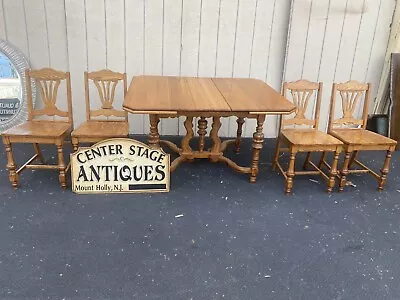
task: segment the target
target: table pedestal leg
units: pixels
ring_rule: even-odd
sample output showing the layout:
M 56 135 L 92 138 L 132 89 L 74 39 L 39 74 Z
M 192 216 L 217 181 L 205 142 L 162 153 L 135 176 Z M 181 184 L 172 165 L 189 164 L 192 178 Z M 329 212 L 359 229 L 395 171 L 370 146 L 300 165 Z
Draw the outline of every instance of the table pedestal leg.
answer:
M 221 124 L 220 117 L 214 116 L 213 118 L 212 129 L 210 133 L 210 136 L 213 142 L 213 144 L 211 150 L 210 159 L 213 163 L 218 161 L 221 154 L 220 147 L 221 149 L 221 141 L 218 135 L 219 129 L 221 128 Z
M 235 142 L 235 146 L 234 151 L 235 153 L 239 153 L 240 152 L 240 148 L 242 135 L 242 131 L 243 125 L 245 122 L 244 118 L 242 117 L 238 117 L 236 121 L 237 123 L 237 136 Z
M 199 135 L 199 152 L 203 152 L 204 150 L 205 140 L 205 136 L 207 132 L 207 121 L 205 117 L 201 117 L 198 121 L 198 132 L 197 132 Z
M 259 168 L 258 170 L 259 157 L 261 148 L 262 149 L 264 137 L 263 130 L 263 126 L 266 116 L 264 115 L 258 115 L 257 118 L 257 125 L 255 133 L 253 135 L 253 155 L 251 167 L 250 180 L 251 184 L 256 182 L 256 178 L 258 174 Z
M 158 125 L 160 121 L 158 115 L 151 115 L 149 116 L 150 120 L 150 131 L 148 139 L 148 144 L 152 147 L 156 148 L 160 147 L 160 136 L 158 130 Z
M 194 137 L 193 124 L 193 117 L 191 117 L 187 116 L 185 121 L 184 124 L 184 126 L 186 130 L 186 134 L 182 140 L 181 142 L 182 154 L 188 158 L 190 160 L 194 159 L 193 158 L 193 152 L 190 146 L 190 142 L 193 137 Z

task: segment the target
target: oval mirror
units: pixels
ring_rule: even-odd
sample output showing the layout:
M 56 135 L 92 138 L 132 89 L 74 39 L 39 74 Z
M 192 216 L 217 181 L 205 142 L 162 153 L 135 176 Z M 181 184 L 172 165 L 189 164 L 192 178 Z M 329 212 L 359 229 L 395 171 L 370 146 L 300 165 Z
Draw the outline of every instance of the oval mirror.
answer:
M 27 108 L 25 76 L 25 70 L 30 68 L 27 60 L 23 54 L 15 47 L 6 41 L 0 39 L 0 133 L 7 129 L 24 122 L 27 118 Z M 32 101 L 35 102 L 35 86 L 32 82 Z

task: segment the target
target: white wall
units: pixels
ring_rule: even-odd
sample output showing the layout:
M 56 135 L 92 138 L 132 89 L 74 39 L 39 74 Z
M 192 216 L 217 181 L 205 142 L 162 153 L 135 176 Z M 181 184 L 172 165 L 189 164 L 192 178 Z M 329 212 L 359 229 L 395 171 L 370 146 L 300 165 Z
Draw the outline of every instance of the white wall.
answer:
M 151 74 L 198 76 L 251 77 L 267 81 L 275 90 L 280 90 L 284 70 L 288 28 L 290 22 L 290 35 L 285 78 L 296 79 L 302 76 L 312 80 L 326 81 L 325 94 L 329 94 L 329 85 L 334 80 L 342 81 L 351 78 L 372 81 L 376 87 L 384 57 L 394 0 L 366 0 L 368 9 L 365 14 L 354 13 L 350 8 L 343 10 L 346 3 L 361 2 L 365 0 L 294 0 L 293 13 L 289 22 L 290 0 L 0 0 L 0 38 L 6 39 L 16 46 L 29 57 L 33 68 L 51 67 L 71 71 L 75 126 L 84 121 L 84 95 L 83 72 L 106 68 L 128 73 L 129 81 L 134 75 Z M 130 117 L 131 133 L 147 133 L 149 127 L 147 118 L 138 115 Z M 183 134 L 182 122 L 171 119 L 162 121 L 161 130 L 162 134 Z M 236 131 L 236 121 L 225 119 L 221 130 L 224 135 L 234 135 Z M 276 136 L 276 117 L 269 117 L 264 131 L 267 137 Z M 254 123 L 248 122 L 244 129 L 246 136 L 251 136 L 254 130 Z
M 376 95 L 382 70 L 390 32 L 390 26 L 395 6 L 395 0 L 293 0 L 285 72 L 284 78 L 289 81 L 303 78 L 313 81 L 322 81 L 324 85 L 321 109 L 320 124 L 322 130 L 326 129 L 328 118 L 332 82 L 345 82 L 349 79 L 372 83 L 371 109 Z

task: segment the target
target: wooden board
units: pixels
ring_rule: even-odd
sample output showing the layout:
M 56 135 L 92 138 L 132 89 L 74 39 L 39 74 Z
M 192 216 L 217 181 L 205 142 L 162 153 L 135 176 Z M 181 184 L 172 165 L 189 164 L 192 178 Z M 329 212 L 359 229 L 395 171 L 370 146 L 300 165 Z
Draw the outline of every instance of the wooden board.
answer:
M 139 76 L 132 81 L 123 105 L 125 109 L 132 113 L 157 113 L 162 114 L 184 112 L 234 112 L 261 113 L 263 114 L 288 113 L 294 110 L 294 106 L 277 92 L 260 80 L 248 79 L 220 79 L 181 77 L 153 76 Z
M 86 148 L 79 148 L 77 152 L 71 154 L 71 169 L 72 191 L 81 194 L 112 193 L 160 192 L 168 192 L 170 183 L 170 157 L 161 148 L 157 149 L 152 149 L 147 145 L 132 139 L 120 138 L 114 138 L 97 143 L 90 147 Z
M 228 79 L 214 78 L 213 81 L 229 105 L 232 111 L 237 112 L 251 112 L 276 113 L 288 113 L 294 110 L 294 106 L 276 91 L 261 80 L 247 79 Z

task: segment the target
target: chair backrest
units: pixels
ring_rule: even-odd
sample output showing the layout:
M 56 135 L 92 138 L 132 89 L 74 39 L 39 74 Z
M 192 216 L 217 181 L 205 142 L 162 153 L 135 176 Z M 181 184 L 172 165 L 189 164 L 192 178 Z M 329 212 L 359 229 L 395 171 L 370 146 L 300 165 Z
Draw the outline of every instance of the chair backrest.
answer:
M 31 121 L 40 116 L 50 116 L 64 118 L 59 120 L 53 119 L 53 121 L 58 121 L 67 122 L 71 124 L 73 123 L 72 108 L 70 73 L 59 71 L 49 68 L 45 68 L 38 70 L 31 70 L 27 69 L 25 72 L 26 78 L 27 98 L 28 106 L 28 120 Z M 57 100 L 59 87 L 62 81 L 66 81 L 67 103 L 67 111 L 62 110 L 57 107 Z M 37 109 L 33 108 L 32 93 L 32 88 L 31 86 L 33 80 L 40 92 L 40 97 L 36 97 L 42 100 L 44 105 L 43 108 Z
M 283 128 L 286 126 L 301 125 L 311 126 L 313 128 L 318 129 L 320 109 L 322 89 L 323 85 L 322 83 L 311 82 L 306 80 L 300 80 L 293 82 L 284 82 L 283 85 L 282 94 L 284 97 L 292 101 L 292 102 L 296 107 L 293 117 L 286 118 L 282 115 L 280 127 Z M 307 108 L 313 101 L 315 105 L 314 111 L 311 118 L 306 117 Z M 288 96 L 288 91 L 291 95 L 291 100 Z
M 349 81 L 344 83 L 333 83 L 332 89 L 329 120 L 328 127 L 328 131 L 332 130 L 335 127 L 340 127 L 344 125 L 352 125 L 361 126 L 365 130 L 367 123 L 368 109 L 371 85 L 370 83 L 362 83 L 355 81 Z M 335 113 L 337 94 L 339 94 L 341 98 L 341 117 L 335 119 Z M 363 104 L 362 117 L 360 118 L 355 117 L 355 111 L 358 106 Z
M 99 117 L 106 117 L 107 119 L 110 117 L 115 117 L 112 121 L 121 121 L 128 122 L 128 115 L 126 111 L 115 109 L 113 106 L 115 98 L 115 93 L 117 85 L 121 80 L 123 83 L 124 97 L 126 96 L 127 88 L 127 77 L 126 73 L 122 73 L 114 72 L 110 70 L 100 70 L 102 71 L 87 72 L 86 71 L 84 75 L 85 79 L 85 87 L 86 109 L 86 116 L 88 121 L 94 118 Z M 99 98 L 101 102 L 101 109 L 91 110 L 90 106 L 89 79 L 93 82 L 97 89 Z

